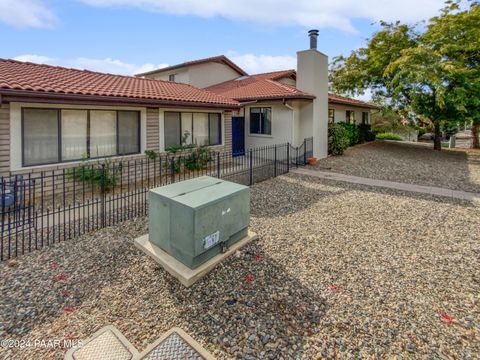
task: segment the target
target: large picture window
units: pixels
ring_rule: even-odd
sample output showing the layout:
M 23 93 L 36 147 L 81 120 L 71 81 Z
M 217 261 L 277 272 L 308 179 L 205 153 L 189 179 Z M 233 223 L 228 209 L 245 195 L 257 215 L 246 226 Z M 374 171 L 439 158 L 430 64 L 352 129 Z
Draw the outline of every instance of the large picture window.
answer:
M 24 108 L 22 119 L 23 166 L 31 166 L 79 160 L 85 157 L 92 158 L 140 153 L 140 112 L 134 111 L 88 110 L 66 109 L 44 109 Z
M 256 134 L 271 135 L 271 107 L 251 107 L 250 110 L 250 134 Z
M 193 144 L 201 146 L 221 145 L 221 115 L 218 113 L 203 113 L 181 112 L 165 112 L 164 120 L 165 144 L 165 148 L 182 145 L 189 145 Z

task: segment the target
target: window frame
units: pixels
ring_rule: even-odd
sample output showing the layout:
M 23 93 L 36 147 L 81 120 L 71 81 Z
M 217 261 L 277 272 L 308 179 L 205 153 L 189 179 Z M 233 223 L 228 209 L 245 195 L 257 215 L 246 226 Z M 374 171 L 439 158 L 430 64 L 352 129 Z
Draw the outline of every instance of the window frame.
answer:
M 368 111 L 362 111 L 362 124 L 369 124 L 370 116 L 370 112 Z
M 178 74 L 174 73 L 173 74 L 169 74 L 169 81 L 174 82 L 176 82 L 176 75 Z
M 273 110 L 272 106 L 258 106 L 254 107 L 250 107 L 249 110 L 249 122 L 248 131 L 250 136 L 252 136 L 271 137 L 273 132 Z M 260 114 L 263 115 L 263 109 L 269 109 L 270 111 L 270 133 L 263 133 L 263 129 L 261 125 L 262 124 L 260 121 L 259 127 L 262 132 L 258 133 L 252 133 L 251 131 L 252 111 L 254 109 L 260 109 Z
M 346 110 L 346 123 L 351 124 L 356 124 L 355 113 L 355 111 L 353 110 Z M 348 113 L 351 116 L 347 116 Z M 352 121 L 351 117 L 352 118 L 353 117 L 353 121 Z M 352 115 L 353 113 L 353 116 Z
M 332 124 L 335 123 L 335 109 L 331 108 L 329 108 L 328 111 L 328 123 Z M 332 114 L 332 116 L 329 115 Z
M 89 160 L 99 159 L 141 154 L 141 133 L 142 129 L 141 118 L 141 110 L 113 109 L 78 108 L 48 107 L 37 107 L 28 106 L 24 107 L 21 107 L 21 160 L 22 168 L 26 168 L 39 166 L 79 162 L 83 159 L 78 159 L 62 160 L 62 110 L 72 110 L 87 111 L 87 127 L 86 136 L 87 156 Z M 57 112 L 57 130 L 58 154 L 56 162 L 46 162 L 30 165 L 25 163 L 25 110 L 52 110 Z M 91 137 L 90 135 L 91 111 L 114 111 L 116 115 L 116 154 L 106 156 L 90 157 L 90 151 Z M 137 124 L 138 132 L 137 136 L 138 152 L 119 154 L 119 125 L 119 112 L 123 111 L 128 112 L 133 112 L 137 113 Z
M 202 113 L 203 114 L 207 114 L 208 130 L 209 145 L 202 145 L 207 147 L 216 146 L 220 146 L 223 144 L 222 123 L 222 113 L 218 112 L 213 112 L 191 111 L 179 111 L 169 110 L 164 112 L 163 122 L 165 119 L 165 114 L 172 113 L 179 114 L 178 118 L 179 124 L 179 141 L 180 143 L 183 136 L 184 130 L 182 124 L 182 114 L 191 114 L 191 121 L 192 125 L 191 129 L 184 129 L 189 131 L 192 139 L 192 145 L 197 145 L 193 143 L 195 127 L 194 114 Z M 218 143 L 211 144 L 210 133 L 211 126 L 210 123 L 210 115 L 212 114 L 218 115 L 218 129 L 219 139 Z M 173 145 L 168 146 L 165 142 L 165 130 L 163 135 L 164 145 L 164 152 L 168 148 Z M 181 146 L 181 144 L 176 144 Z

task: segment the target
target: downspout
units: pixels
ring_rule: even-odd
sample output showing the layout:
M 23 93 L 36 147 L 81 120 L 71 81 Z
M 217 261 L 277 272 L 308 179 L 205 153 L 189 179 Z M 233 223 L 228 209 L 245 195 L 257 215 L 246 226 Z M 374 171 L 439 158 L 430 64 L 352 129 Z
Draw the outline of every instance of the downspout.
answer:
M 291 110 L 292 114 L 292 126 L 291 131 L 292 137 L 291 141 L 292 145 L 296 145 L 294 144 L 295 138 L 295 112 L 293 107 L 286 102 L 286 98 L 285 100 L 284 98 L 282 102 L 285 107 Z

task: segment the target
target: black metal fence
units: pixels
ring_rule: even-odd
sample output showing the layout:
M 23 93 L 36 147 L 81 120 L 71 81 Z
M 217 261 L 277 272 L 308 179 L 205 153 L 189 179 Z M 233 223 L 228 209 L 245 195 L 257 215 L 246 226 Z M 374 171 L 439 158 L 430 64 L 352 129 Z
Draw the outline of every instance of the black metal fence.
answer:
M 117 160 L 80 164 L 75 167 L 18 175 L 7 178 L 2 177 L 0 186 L 1 216 L 0 261 L 10 259 L 54 243 L 73 238 L 88 232 L 116 224 L 134 217 L 146 215 L 148 210 L 147 197 L 149 189 L 204 175 L 212 176 L 247 185 L 251 185 L 269 178 L 288 173 L 290 168 L 305 165 L 313 153 L 313 138 L 308 138 L 297 148 L 288 143 L 250 149 L 240 156 L 234 156 L 229 152 L 212 152 L 196 149 L 186 153 L 175 155 L 154 155 L 133 160 Z

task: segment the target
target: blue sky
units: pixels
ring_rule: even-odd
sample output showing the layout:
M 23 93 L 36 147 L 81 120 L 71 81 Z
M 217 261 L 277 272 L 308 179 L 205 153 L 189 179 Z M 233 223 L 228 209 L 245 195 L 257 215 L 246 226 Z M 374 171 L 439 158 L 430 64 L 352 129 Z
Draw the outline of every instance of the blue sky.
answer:
M 116 73 L 129 74 L 189 60 L 223 54 L 230 57 L 249 72 L 268 71 L 295 67 L 295 52 L 308 47 L 307 29 L 320 28 L 319 49 L 331 57 L 347 53 L 363 44 L 376 28 L 375 22 L 381 19 L 412 22 L 433 16 L 442 5 L 442 0 L 405 0 L 401 2 L 390 0 L 331 0 L 332 4 L 300 0 L 207 0 L 62 0 L 0 0 L 0 57 L 9 58 Z

